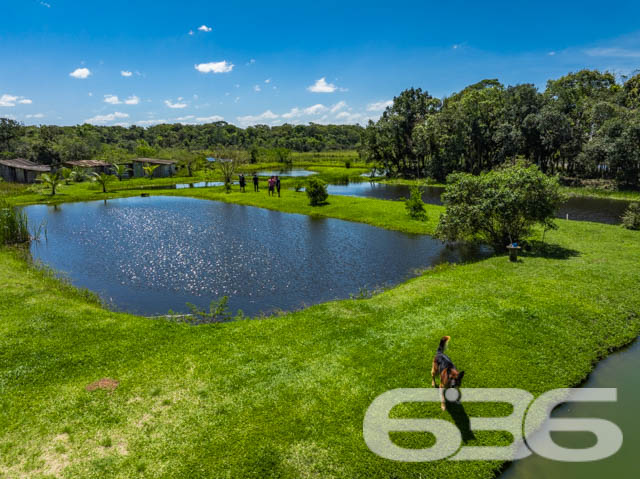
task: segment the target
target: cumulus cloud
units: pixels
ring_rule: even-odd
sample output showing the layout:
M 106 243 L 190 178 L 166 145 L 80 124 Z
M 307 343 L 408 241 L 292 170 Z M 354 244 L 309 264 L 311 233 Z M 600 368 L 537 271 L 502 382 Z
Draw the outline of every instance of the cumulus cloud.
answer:
M 136 105 L 140 103 L 140 98 L 135 95 L 132 95 L 126 99 L 124 103 L 128 105 Z
M 104 95 L 104 102 L 110 104 L 115 105 L 123 103 L 119 100 L 118 96 L 109 94 L 110 95 Z
M 272 110 L 268 110 L 259 115 L 250 115 L 237 117 L 238 121 L 243 125 L 248 125 L 255 124 L 266 121 L 271 120 L 277 119 L 279 116 L 271 111 Z
M 17 96 L 8 94 L 3 94 L 0 98 L 0 107 L 14 107 L 18 104 L 32 104 L 32 100 L 21 96 Z
M 214 116 L 204 117 L 198 117 L 197 116 L 196 121 L 200 123 L 209 123 L 221 121 L 225 121 L 223 117 L 218 115 L 212 115 Z
M 321 77 L 323 78 L 318 79 L 315 83 L 307 88 L 308 91 L 316 93 L 332 93 L 338 90 L 342 91 L 346 91 L 346 89 L 340 88 L 334 84 L 326 82 L 326 77 Z
M 69 75 L 74 78 L 79 79 L 84 79 L 88 78 L 91 74 L 91 71 L 87 68 L 77 68 L 77 69 L 70 73 Z
M 39 119 L 44 118 L 45 115 L 42 113 L 38 113 L 34 114 L 27 114 L 25 117 L 28 119 Z
M 143 126 L 151 126 L 155 125 L 168 123 L 168 121 L 164 119 L 151 119 L 147 120 L 142 120 L 135 122 L 136 125 Z
M 321 104 L 317 104 L 312 106 L 311 106 L 304 109 L 303 112 L 306 115 L 317 115 L 327 111 L 327 107 Z
M 263 82 L 266 84 L 267 84 L 271 83 L 272 79 L 270 78 L 267 79 Z
M 121 76 L 126 77 L 131 77 L 133 73 L 130 71 L 123 70 L 120 72 Z
M 330 113 L 335 113 L 343 109 L 347 106 L 347 103 L 344 101 L 340 101 L 332 106 L 330 110 L 332 112 Z
M 371 103 L 367 105 L 367 111 L 373 112 L 384 111 L 387 107 L 392 105 L 394 101 L 390 100 L 386 100 L 388 101 L 382 101 Z
M 118 119 L 124 119 L 129 117 L 129 115 L 125 113 L 119 112 L 114 112 L 114 113 L 103 115 L 97 115 L 84 121 L 85 123 L 96 124 L 102 124 L 114 121 Z
M 164 102 L 167 107 L 174 109 L 179 109 L 186 108 L 187 104 L 183 102 L 182 103 L 182 98 L 179 98 L 177 102 L 175 102 L 175 103 L 170 100 L 165 100 Z
M 203 63 L 195 65 L 195 69 L 202 73 L 226 73 L 231 72 L 234 67 L 234 65 L 226 61 L 215 62 Z
M 212 28 L 205 25 L 201 25 L 198 29 L 199 31 L 206 32 L 211 32 L 212 30 Z
M 253 88 L 255 92 L 260 92 L 261 90 L 261 89 L 260 85 L 255 85 Z

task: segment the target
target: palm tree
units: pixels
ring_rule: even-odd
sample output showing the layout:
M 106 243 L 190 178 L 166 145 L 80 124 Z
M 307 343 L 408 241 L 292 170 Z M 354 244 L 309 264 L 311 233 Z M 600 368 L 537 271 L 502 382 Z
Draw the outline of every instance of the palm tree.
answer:
M 101 185 L 103 190 L 103 193 L 107 193 L 106 187 L 108 182 L 110 182 L 113 178 L 113 176 L 105 173 L 97 173 L 95 172 L 91 175 L 93 180 Z
M 82 182 L 86 180 L 87 179 L 87 175 L 84 169 L 75 166 L 70 174 L 70 179 L 75 182 Z
M 114 164 L 113 167 L 115 175 L 118 177 L 119 181 L 122 181 L 123 176 L 129 171 L 129 167 L 125 164 Z
M 65 184 L 67 184 L 68 185 L 71 178 L 72 173 L 71 169 L 64 167 L 59 170 L 61 176 L 64 180 Z
M 143 168 L 147 177 L 150 179 L 154 178 L 153 177 L 154 171 L 160 166 L 158 165 L 144 165 Z
M 56 194 L 56 189 L 62 182 L 62 178 L 58 172 L 49 174 L 45 173 L 40 175 L 40 181 L 46 185 L 50 186 L 52 190 L 51 194 L 52 196 Z

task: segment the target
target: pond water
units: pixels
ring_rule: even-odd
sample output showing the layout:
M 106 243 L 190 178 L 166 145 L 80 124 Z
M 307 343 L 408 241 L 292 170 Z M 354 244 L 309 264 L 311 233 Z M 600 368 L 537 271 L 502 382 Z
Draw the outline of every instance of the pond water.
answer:
M 24 207 L 25 212 L 34 225 L 46 221 L 47 240 L 31 243 L 32 256 L 67 276 L 74 285 L 95 291 L 115 309 L 146 315 L 164 314 L 171 310 L 186 311 L 185 303 L 190 302 L 205 308 L 211 301 L 228 294 L 230 310 L 242 309 L 246 314 L 253 315 L 278 309 L 289 310 L 358 293 L 363 289 L 371 290 L 382 286 L 396 284 L 415 274 L 415 270 L 441 263 L 465 261 L 484 256 L 489 252 L 469 245 L 449 247 L 428 236 L 406 234 L 334 219 L 321 219 L 238 205 L 189 198 L 160 196 L 143 198 L 139 197 L 53 206 L 39 205 Z
M 637 408 L 640 402 L 640 343 L 637 339 L 632 345 L 599 362 L 583 386 L 587 388 L 617 388 L 617 403 L 566 403 L 553 410 L 552 417 L 573 418 L 601 418 L 614 422 L 623 432 L 623 443 L 621 449 L 613 456 L 599 461 L 583 463 L 568 463 L 549 460 L 537 455 L 533 455 L 515 462 L 508 466 L 499 479 L 599 479 L 605 477 L 619 478 L 638 477 L 630 472 L 636 470 L 638 445 L 640 441 L 640 415 Z M 596 438 L 589 432 L 553 432 L 552 437 L 560 446 L 570 448 L 586 448 L 594 445 Z
M 257 174 L 259 176 L 267 176 L 298 177 L 305 177 L 317 174 L 317 172 L 304 169 L 287 169 L 285 170 L 270 170 L 258 171 Z M 250 172 L 245 175 L 249 181 L 252 175 Z
M 589 221 L 610 224 L 620 224 L 622 216 L 630 203 L 629 201 L 586 197 L 571 197 L 560 208 L 557 213 L 557 217 L 567 219 L 581 221 Z M 366 197 L 390 200 L 403 200 L 409 196 L 409 187 L 405 185 L 388 184 L 373 182 L 357 182 L 346 185 L 328 185 L 329 194 Z M 444 187 L 432 186 L 426 186 L 423 193 L 423 201 L 428 204 L 442 205 L 441 195 L 444 191 Z

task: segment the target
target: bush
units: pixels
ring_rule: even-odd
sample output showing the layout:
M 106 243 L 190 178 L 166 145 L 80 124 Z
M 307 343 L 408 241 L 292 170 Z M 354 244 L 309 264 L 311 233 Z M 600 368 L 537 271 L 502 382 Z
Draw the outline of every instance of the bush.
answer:
M 351 168 L 351 161 L 350 159 L 346 159 L 344 162 L 345 169 L 346 168 L 348 169 Z
M 326 183 L 321 180 L 313 177 L 308 180 L 308 184 L 306 188 L 306 192 L 309 198 L 311 206 L 317 206 L 323 204 L 326 200 L 328 196 Z
M 632 230 L 640 230 L 640 203 L 635 202 L 630 204 L 622 217 L 622 225 L 626 228 Z
M 420 187 L 416 185 L 410 186 L 410 197 L 405 200 L 405 207 L 409 216 L 413 219 L 423 221 L 427 220 L 427 216 L 425 208 L 425 204 L 422 199 L 422 191 Z
M 0 245 L 17 244 L 24 243 L 30 241 L 30 236 L 28 226 L 28 220 L 26 214 L 16 209 L 5 200 L 0 200 Z
M 477 236 L 493 246 L 498 251 L 504 251 L 506 245 L 515 242 L 521 242 L 530 232 L 533 225 L 540 224 L 546 229 L 556 229 L 554 221 L 557 208 L 564 198 L 559 191 L 558 178 L 548 177 L 535 166 L 527 166 L 523 161 L 513 165 L 476 176 L 464 173 L 453 174 L 448 177 L 446 190 L 442 197 L 446 210 L 440 219 L 436 235 L 445 240 L 460 240 Z
M 295 192 L 301 192 L 305 185 L 303 180 L 297 180 L 294 185 L 294 188 Z

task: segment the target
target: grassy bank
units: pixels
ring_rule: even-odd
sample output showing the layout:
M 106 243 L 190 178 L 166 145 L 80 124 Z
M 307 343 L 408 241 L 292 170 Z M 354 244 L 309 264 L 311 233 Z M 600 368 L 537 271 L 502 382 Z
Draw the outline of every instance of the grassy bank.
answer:
M 362 438 L 362 418 L 371 401 L 382 392 L 396 387 L 428 387 L 431 357 L 442 334 L 452 335 L 450 354 L 466 372 L 465 387 L 519 387 L 536 393 L 580 382 L 597 359 L 638 335 L 640 295 L 630 293 L 639 287 L 640 234 L 605 225 L 560 221 L 560 230 L 546 234 L 549 247 L 528 255 L 515 265 L 502 256 L 467 265 L 439 268 L 370 299 L 332 302 L 271 319 L 195 327 L 105 311 L 88 296 L 29 266 L 20 254 L 10 249 L 0 249 L 0 450 L 0 477 L 196 477 L 491 478 L 499 465 L 487 462 L 404 464 L 383 460 L 369 452 Z M 505 412 L 498 405 L 468 405 L 442 413 L 436 405 L 403 407 L 397 413 L 464 421 L 465 415 L 493 415 Z M 85 386 L 105 376 L 120 381 L 116 391 L 87 391 Z M 504 434 L 477 433 L 466 445 L 504 444 Z M 397 442 L 411 448 L 426 444 L 418 434 L 396 434 Z M 375 200 L 362 200 L 375 210 Z

